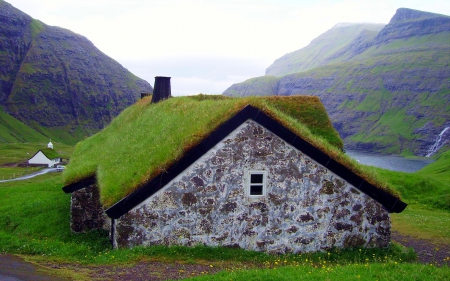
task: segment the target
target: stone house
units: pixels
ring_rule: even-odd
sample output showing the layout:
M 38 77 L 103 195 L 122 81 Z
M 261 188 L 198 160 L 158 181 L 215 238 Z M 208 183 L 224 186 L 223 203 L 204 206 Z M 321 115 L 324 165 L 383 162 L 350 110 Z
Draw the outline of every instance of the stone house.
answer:
M 214 131 L 184 154 L 162 173 L 150 178 L 148 182 L 115 204 L 105 210 L 100 201 L 99 185 L 96 176 L 91 176 L 65 186 L 62 190 L 72 194 L 71 205 L 71 226 L 73 231 L 80 232 L 102 228 L 108 230 L 114 248 L 161 244 L 227 246 L 274 253 L 321 251 L 335 247 L 387 247 L 390 242 L 391 225 L 389 212 L 403 212 L 406 204 L 396 197 L 367 181 L 293 131 L 287 128 L 258 107 L 248 105 L 239 112 L 217 127 Z

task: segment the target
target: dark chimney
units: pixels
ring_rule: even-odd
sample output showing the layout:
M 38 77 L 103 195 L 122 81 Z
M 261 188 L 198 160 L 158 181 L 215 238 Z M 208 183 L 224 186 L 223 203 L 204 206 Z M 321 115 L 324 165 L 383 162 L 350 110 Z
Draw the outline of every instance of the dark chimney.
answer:
M 160 101 L 162 101 L 170 97 L 171 97 L 171 89 L 170 78 L 172 77 L 166 77 L 157 76 L 155 79 L 153 94 L 151 103 L 156 103 Z

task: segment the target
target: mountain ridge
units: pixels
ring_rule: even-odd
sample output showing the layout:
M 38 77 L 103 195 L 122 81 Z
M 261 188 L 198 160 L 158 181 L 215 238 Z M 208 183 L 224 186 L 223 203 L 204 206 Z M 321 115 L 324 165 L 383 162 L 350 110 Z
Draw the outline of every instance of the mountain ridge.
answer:
M 85 37 L 63 28 L 50 26 L 25 14 L 4 1 L 0 0 L 0 81 L 0 104 L 6 112 L 42 134 L 62 142 L 73 143 L 100 130 L 124 109 L 135 102 L 141 92 L 151 92 L 152 88 L 149 83 L 135 76 L 117 62 L 99 50 Z
M 347 38 L 347 44 L 333 53 L 328 63 L 306 70 L 277 77 L 273 76 L 256 77 L 229 87 L 223 94 L 231 96 L 254 95 L 314 95 L 319 96 L 326 108 L 334 125 L 344 140 L 346 148 L 377 152 L 425 156 L 439 134 L 450 124 L 450 43 L 450 17 L 442 15 L 402 8 L 397 10 L 391 21 L 376 34 L 362 30 L 357 35 Z M 271 90 L 259 90 L 270 79 Z M 450 148 L 450 140 L 446 140 L 443 150 Z M 309 52 L 306 47 L 295 52 Z M 418 26 L 426 27 L 419 30 Z
M 347 46 L 349 42 L 359 37 L 362 32 L 367 31 L 380 31 L 385 24 L 359 23 L 361 24 L 343 23 L 338 23 L 332 28 L 311 41 L 309 45 L 299 50 L 287 54 L 278 59 L 270 66 L 266 70 L 266 75 L 281 76 L 302 71 L 306 71 L 322 65 L 328 64 L 334 57 L 336 53 Z

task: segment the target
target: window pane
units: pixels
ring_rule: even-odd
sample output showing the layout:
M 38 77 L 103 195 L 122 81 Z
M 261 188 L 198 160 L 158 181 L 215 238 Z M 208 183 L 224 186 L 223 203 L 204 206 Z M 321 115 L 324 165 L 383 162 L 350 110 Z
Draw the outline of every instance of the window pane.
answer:
M 263 186 L 261 185 L 254 185 L 250 186 L 250 195 L 263 195 Z
M 256 183 L 263 183 L 263 174 L 251 174 L 251 178 L 250 182 L 251 184 Z

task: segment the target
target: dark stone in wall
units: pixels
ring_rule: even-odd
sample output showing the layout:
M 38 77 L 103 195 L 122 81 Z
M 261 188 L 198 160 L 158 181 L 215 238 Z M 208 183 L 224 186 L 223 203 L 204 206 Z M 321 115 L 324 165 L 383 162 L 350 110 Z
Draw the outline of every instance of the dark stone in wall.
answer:
M 100 202 L 100 195 L 96 183 L 85 188 L 79 190 L 72 193 L 71 198 L 71 228 L 73 232 L 83 232 L 105 228 L 107 228 L 107 224 L 109 223 L 108 219 Z
M 304 215 L 301 215 L 299 220 L 297 221 L 302 222 L 307 222 L 312 221 L 314 220 L 313 216 L 312 216 L 308 213 Z
M 221 209 L 221 211 L 226 212 L 233 212 L 237 207 L 237 206 L 236 202 L 229 202 L 225 204 L 224 204 Z
M 204 181 L 199 177 L 195 177 L 191 179 L 191 180 L 194 185 L 194 186 L 199 187 L 204 186 Z
M 323 183 L 322 190 L 321 188 L 321 193 L 324 194 L 332 195 L 334 192 L 334 187 L 333 183 L 327 180 L 324 180 Z
M 358 235 L 349 235 L 344 241 L 344 247 L 349 248 L 361 247 L 362 246 L 367 242 L 365 240 L 362 236 Z
M 197 198 L 191 193 L 185 193 L 182 198 L 182 202 L 184 206 L 189 206 L 193 205 L 197 203 Z

